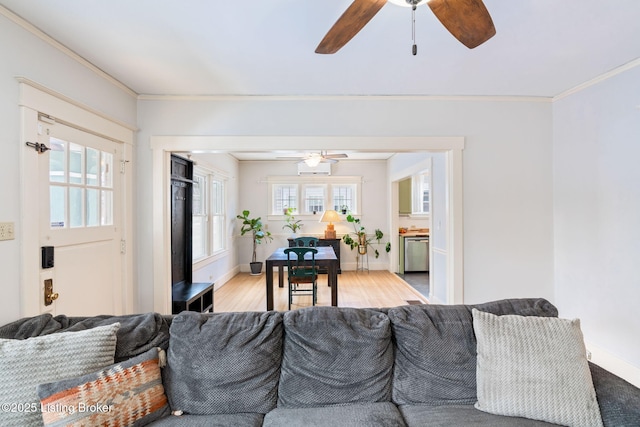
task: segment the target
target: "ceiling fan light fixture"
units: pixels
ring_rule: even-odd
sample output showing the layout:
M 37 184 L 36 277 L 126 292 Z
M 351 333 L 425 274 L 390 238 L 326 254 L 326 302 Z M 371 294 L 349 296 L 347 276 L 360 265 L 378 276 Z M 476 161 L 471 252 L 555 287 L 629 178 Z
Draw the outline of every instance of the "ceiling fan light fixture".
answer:
M 410 7 L 419 6 L 427 3 L 430 0 L 389 0 L 387 1 L 395 5 L 403 7 Z
M 311 156 L 303 160 L 306 165 L 312 168 L 314 168 L 318 166 L 322 159 L 322 157 L 317 155 L 311 155 Z

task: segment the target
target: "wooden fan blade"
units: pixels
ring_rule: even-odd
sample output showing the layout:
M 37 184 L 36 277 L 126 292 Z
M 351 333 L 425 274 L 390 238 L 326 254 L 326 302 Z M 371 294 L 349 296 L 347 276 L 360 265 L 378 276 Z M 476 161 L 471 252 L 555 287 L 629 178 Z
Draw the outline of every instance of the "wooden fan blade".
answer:
M 481 0 L 432 0 L 427 3 L 432 11 L 449 32 L 457 39 L 466 46 L 471 49 L 475 48 L 492 37 L 496 32 L 493 22 L 489 13 Z
M 321 54 L 332 54 L 336 52 L 353 38 L 375 15 L 384 5 L 387 0 L 355 0 L 340 17 L 325 36 L 314 52 Z

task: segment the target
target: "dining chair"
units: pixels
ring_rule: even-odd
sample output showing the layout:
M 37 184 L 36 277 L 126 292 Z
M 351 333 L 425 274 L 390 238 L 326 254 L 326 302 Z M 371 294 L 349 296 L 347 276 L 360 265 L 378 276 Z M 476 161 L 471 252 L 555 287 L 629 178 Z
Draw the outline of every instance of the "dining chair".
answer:
M 294 239 L 295 246 L 300 247 L 317 247 L 319 242 L 319 239 L 315 237 L 299 237 Z
M 312 295 L 312 304 L 314 307 L 317 302 L 317 283 L 318 273 L 315 262 L 315 256 L 319 250 L 311 247 L 294 247 L 285 249 L 284 253 L 287 257 L 288 283 L 289 310 L 291 310 L 294 295 Z

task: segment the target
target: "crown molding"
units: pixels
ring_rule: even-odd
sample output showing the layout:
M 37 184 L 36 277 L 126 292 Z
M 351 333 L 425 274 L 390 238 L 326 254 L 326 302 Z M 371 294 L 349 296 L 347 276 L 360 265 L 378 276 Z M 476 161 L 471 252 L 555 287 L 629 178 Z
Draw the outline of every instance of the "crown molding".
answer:
M 552 98 L 552 102 L 555 102 L 593 86 L 634 68 L 640 66 L 640 58 L 638 58 L 614 69 L 606 73 L 600 75 L 596 77 L 559 94 Z
M 552 97 L 519 96 L 451 95 L 452 96 L 436 95 L 162 95 L 142 94 L 138 96 L 138 100 L 147 101 L 162 101 L 181 102 L 188 101 L 211 102 L 265 101 L 276 102 L 303 101 L 442 101 L 465 102 L 529 102 L 551 103 Z
M 24 19 L 3 6 L 0 5 L 0 15 L 4 16 L 8 19 L 61 52 L 74 60 L 97 75 L 123 91 L 132 97 L 138 97 L 137 93 L 127 86 L 64 45 L 51 37 Z

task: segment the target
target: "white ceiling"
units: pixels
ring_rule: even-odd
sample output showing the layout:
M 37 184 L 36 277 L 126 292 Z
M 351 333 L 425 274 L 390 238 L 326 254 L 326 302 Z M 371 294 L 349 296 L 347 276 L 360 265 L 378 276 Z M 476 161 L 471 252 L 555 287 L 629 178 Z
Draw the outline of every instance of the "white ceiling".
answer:
M 470 51 L 451 36 L 425 5 L 417 9 L 417 56 L 411 55 L 411 9 L 388 3 L 353 40 L 334 55 L 316 55 L 313 50 L 352 0 L 264 0 L 252 2 L 215 0 L 0 0 L 0 4 L 41 30 L 141 95 L 197 95 L 364 96 L 425 95 L 448 96 L 456 95 L 553 97 L 640 57 L 640 0 L 484 0 L 497 30 L 496 37 Z M 275 155 L 267 153 L 233 153 L 241 160 L 271 160 Z M 389 158 L 389 153 L 365 153 L 349 152 L 350 159 Z

